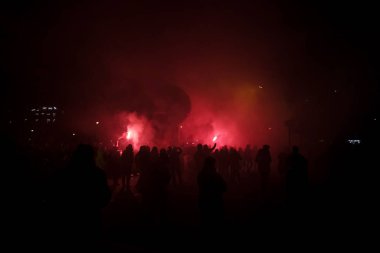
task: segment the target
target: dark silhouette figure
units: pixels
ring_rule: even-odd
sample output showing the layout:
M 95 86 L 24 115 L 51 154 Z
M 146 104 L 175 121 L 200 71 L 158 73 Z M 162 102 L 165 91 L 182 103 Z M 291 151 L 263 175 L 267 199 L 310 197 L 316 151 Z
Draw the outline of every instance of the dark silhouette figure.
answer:
M 95 165 L 94 149 L 89 145 L 82 144 L 77 147 L 67 168 L 59 174 L 55 185 L 56 190 L 52 200 L 56 205 L 59 215 L 58 219 L 62 229 L 66 234 L 67 238 L 78 239 L 82 241 L 88 238 L 93 241 L 99 238 L 101 230 L 101 209 L 107 205 L 111 197 L 111 192 L 108 186 L 105 173 Z
M 218 167 L 219 165 L 219 171 L 220 173 L 225 179 L 229 177 L 229 171 L 228 171 L 230 160 L 230 155 L 227 147 L 225 145 L 220 151 L 219 158 L 219 162 Z
M 108 157 L 108 168 L 109 172 L 111 175 L 113 183 L 112 184 L 113 190 L 114 190 L 118 187 L 119 183 L 119 179 L 121 175 L 121 170 L 120 153 L 116 146 L 113 146 L 109 152 Z
M 161 149 L 160 154 L 158 158 L 151 166 L 148 170 L 144 170 L 141 175 L 141 186 L 140 191 L 142 195 L 142 201 L 147 223 L 153 223 L 160 224 L 165 220 L 166 216 L 167 188 L 170 181 L 169 157 L 165 149 Z
M 239 183 L 240 181 L 241 162 L 242 159 L 240 154 L 236 149 L 232 148 L 230 150 L 230 160 L 231 178 L 230 178 L 232 183 Z
M 217 145 L 218 144 L 214 143 L 213 147 L 210 148 L 208 145 L 203 145 L 203 152 L 206 158 L 207 157 L 211 155 L 211 154 L 215 149 Z
M 267 191 L 269 180 L 271 165 L 272 158 L 271 157 L 270 150 L 270 146 L 268 145 L 263 145 L 263 148 L 258 151 L 256 158 L 257 167 L 261 178 L 261 187 L 262 193 L 266 193 Z
M 299 152 L 299 147 L 293 147 L 292 153 L 288 158 L 287 163 L 286 186 L 288 195 L 288 199 L 291 204 L 297 204 L 295 205 L 301 204 L 305 197 L 306 196 L 308 180 L 307 169 L 307 161 Z
M 130 143 L 123 152 L 121 158 L 121 169 L 122 185 L 123 189 L 131 190 L 130 189 L 130 184 L 132 169 L 134 160 L 134 156 L 133 147 Z
M 250 172 L 252 170 L 253 166 L 253 151 L 250 145 L 247 145 L 244 151 L 244 166 L 247 172 Z
M 201 170 L 204 162 L 205 157 L 206 158 L 203 148 L 202 144 L 198 144 L 197 147 L 197 149 L 194 155 L 194 159 L 195 169 L 198 173 Z
M 222 223 L 224 210 L 223 205 L 223 194 L 226 190 L 226 184 L 222 177 L 217 173 L 215 166 L 215 159 L 211 157 L 207 157 L 205 160 L 204 165 L 202 169 L 198 175 L 199 199 L 199 205 L 201 213 L 201 220 L 203 224 L 218 224 Z
M 167 188 L 169 184 L 171 179 L 170 167 L 170 159 L 165 149 L 161 149 L 159 158 L 158 163 L 154 166 L 153 175 L 153 190 L 152 194 L 153 200 L 153 206 L 155 214 L 155 223 L 163 223 L 167 218 L 167 197 L 168 193 L 167 192 Z
M 169 163 L 171 174 L 173 184 L 181 184 L 182 182 L 182 176 L 181 163 L 181 159 L 182 149 L 179 147 L 174 147 L 169 150 L 168 151 L 169 158 L 170 164 Z

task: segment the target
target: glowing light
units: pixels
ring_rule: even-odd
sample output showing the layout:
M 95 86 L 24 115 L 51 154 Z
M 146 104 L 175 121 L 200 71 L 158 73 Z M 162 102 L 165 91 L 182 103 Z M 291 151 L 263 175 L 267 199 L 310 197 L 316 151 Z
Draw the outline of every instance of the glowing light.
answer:
M 30 132 L 34 132 L 33 128 L 32 130 L 31 128 Z
M 180 126 L 181 130 L 183 127 L 181 124 Z
M 132 131 L 128 131 L 126 134 L 126 139 L 129 140 L 133 137 L 133 135 Z
M 71 134 L 74 136 L 77 134 L 73 133 Z
M 271 129 L 272 131 L 272 127 L 268 127 L 269 132 Z
M 259 89 L 263 89 L 263 86 L 261 85 L 258 86 Z
M 95 122 L 97 126 L 99 123 L 99 121 L 98 121 Z
M 212 140 L 214 143 L 217 139 L 218 137 L 219 136 L 215 135 Z
M 352 139 L 348 140 L 348 143 L 353 144 L 360 144 L 361 142 L 361 140 L 356 140 L 358 139 L 354 140 L 350 140 Z

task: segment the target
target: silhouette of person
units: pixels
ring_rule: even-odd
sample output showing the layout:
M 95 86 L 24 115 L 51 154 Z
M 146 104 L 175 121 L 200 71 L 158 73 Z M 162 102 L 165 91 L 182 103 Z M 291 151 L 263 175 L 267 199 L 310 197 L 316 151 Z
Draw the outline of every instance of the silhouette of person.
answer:
M 302 204 L 301 202 L 303 201 L 306 194 L 307 188 L 308 179 L 307 172 L 307 161 L 304 156 L 299 153 L 299 148 L 295 145 L 292 150 L 292 154 L 288 157 L 287 162 L 286 186 L 288 195 L 288 199 L 291 204 Z
M 206 158 L 207 157 L 211 155 L 211 154 L 215 149 L 217 145 L 215 142 L 212 148 L 211 148 L 207 145 L 203 145 L 203 152 Z
M 170 168 L 169 167 L 170 159 L 165 149 L 161 149 L 159 158 L 158 163 L 154 166 L 153 175 L 152 180 L 153 178 L 153 195 L 155 215 L 155 219 L 156 223 L 161 223 L 166 220 L 167 193 L 167 188 L 170 182 L 171 178 Z
M 272 160 L 270 152 L 270 146 L 268 145 L 263 145 L 262 149 L 259 150 L 257 154 L 256 159 L 257 166 L 261 179 L 261 187 L 262 193 L 266 193 L 269 181 L 270 172 L 271 166 L 271 162 Z
M 181 160 L 182 149 L 179 147 L 174 147 L 169 150 L 168 151 L 169 158 L 170 162 L 170 167 L 172 179 L 173 184 L 177 184 L 177 183 L 181 184 L 182 182 Z
M 116 146 L 113 146 L 110 151 L 109 154 L 108 158 L 109 172 L 111 175 L 113 181 L 113 185 L 112 186 L 115 191 L 116 188 L 119 184 L 119 180 L 121 173 L 120 154 Z
M 241 159 L 242 159 L 240 154 L 236 149 L 232 148 L 230 150 L 230 158 L 231 176 L 231 181 L 232 183 L 236 183 L 240 182 L 240 177 L 241 163 Z
M 141 182 L 141 186 L 140 190 L 142 195 L 142 201 L 143 207 L 146 217 L 146 222 L 160 223 L 166 218 L 166 213 L 167 187 L 170 181 L 169 157 L 165 149 L 161 149 L 160 154 L 157 160 L 153 163 L 152 163 L 150 168 L 143 171 L 140 178 Z
M 202 223 L 207 225 L 210 224 L 216 225 L 221 223 L 223 219 L 224 210 L 223 205 L 223 194 L 226 190 L 226 184 L 222 177 L 217 173 L 215 166 L 215 159 L 212 157 L 207 157 L 205 160 L 204 165 L 202 169 L 199 173 L 197 178 L 199 190 L 199 204 L 201 215 L 201 219 Z
M 121 167 L 122 185 L 123 189 L 125 189 L 129 190 L 130 188 L 130 183 L 132 170 L 134 159 L 134 154 L 133 147 L 130 143 L 123 152 L 121 158 Z
M 244 166 L 247 172 L 250 172 L 252 170 L 253 164 L 253 151 L 250 145 L 247 145 L 244 151 Z
M 228 169 L 230 161 L 230 155 L 227 146 L 224 146 L 220 151 L 219 158 L 219 162 L 218 167 L 219 165 L 219 170 L 221 174 L 224 178 L 228 178 L 229 176 Z
M 196 171 L 199 172 L 201 169 L 203 165 L 205 157 L 205 155 L 202 144 L 198 144 L 197 147 L 197 149 L 194 155 L 194 162 Z
M 107 205 L 111 197 L 111 192 L 108 186 L 106 176 L 104 172 L 96 166 L 94 150 L 90 145 L 80 144 L 73 154 L 70 162 L 67 168 L 58 175 L 56 186 L 56 194 L 53 198 L 61 215 L 58 219 L 62 221 L 63 230 L 69 230 L 68 236 L 72 236 L 74 240 L 79 239 L 84 240 L 84 235 L 92 240 L 99 239 L 101 228 L 101 209 Z

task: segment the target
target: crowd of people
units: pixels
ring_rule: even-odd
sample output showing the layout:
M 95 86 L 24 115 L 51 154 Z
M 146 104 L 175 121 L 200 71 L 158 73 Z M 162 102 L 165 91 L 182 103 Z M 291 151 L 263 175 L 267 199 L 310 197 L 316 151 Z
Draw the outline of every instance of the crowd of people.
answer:
M 168 204 L 171 196 L 169 193 L 177 190 L 186 185 L 192 185 L 197 191 L 199 222 L 205 226 L 223 224 L 225 213 L 225 195 L 233 188 L 238 188 L 249 180 L 249 175 L 255 175 L 257 187 L 264 197 L 272 187 L 271 178 L 275 173 L 284 179 L 287 205 L 292 206 L 296 211 L 309 196 L 309 162 L 301 153 L 299 148 L 295 146 L 287 153 L 281 153 L 277 156 L 272 155 L 270 145 L 264 145 L 259 148 L 248 145 L 244 148 L 200 144 L 190 147 L 179 147 L 175 146 L 164 148 L 142 146 L 136 149 L 130 144 L 122 148 L 81 144 L 71 149 L 64 146 L 23 148 L 10 142 L 4 156 L 10 167 L 6 171 L 10 173 L 7 178 L 17 178 L 21 186 L 14 190 L 8 206 L 13 206 L 16 210 L 13 215 L 28 209 L 28 215 L 21 215 L 20 223 L 33 222 L 35 215 L 44 210 L 43 214 L 54 218 L 47 225 L 72 230 L 71 236 L 80 238 L 82 234 L 91 234 L 93 239 L 100 236 L 102 209 L 108 205 L 116 193 L 123 192 L 134 195 L 139 201 L 146 224 L 159 225 L 165 224 L 169 217 Z M 360 163 L 345 163 L 345 171 L 330 170 L 330 177 L 334 184 L 347 186 L 348 180 L 343 181 L 345 174 L 352 173 L 350 168 L 360 165 Z M 340 159 L 347 160 L 347 152 L 358 152 L 349 147 L 346 153 L 336 154 L 331 153 L 333 158 L 324 158 L 332 168 L 341 168 Z M 278 167 L 275 171 L 273 160 Z M 254 182 L 248 184 L 254 187 Z

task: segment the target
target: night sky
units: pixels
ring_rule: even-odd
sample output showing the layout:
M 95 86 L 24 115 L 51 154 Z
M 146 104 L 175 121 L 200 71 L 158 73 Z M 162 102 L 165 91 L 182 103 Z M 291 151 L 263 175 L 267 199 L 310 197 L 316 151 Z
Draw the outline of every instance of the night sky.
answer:
M 190 113 L 208 111 L 204 114 L 224 115 L 248 129 L 253 126 L 238 118 L 231 117 L 237 111 L 241 111 L 240 118 L 246 118 L 252 113 L 243 106 L 249 106 L 240 95 L 252 88 L 257 95 L 259 86 L 267 93 L 256 98 L 253 121 L 266 121 L 266 125 L 283 126 L 285 120 L 293 119 L 297 121 L 299 132 L 315 133 L 315 138 L 346 133 L 378 117 L 377 111 L 379 92 L 379 46 L 376 9 L 373 4 L 362 2 L 358 4 L 332 1 L 309 3 L 292 1 L 267 3 L 268 1 L 116 1 L 31 1 L 27 3 L 9 1 L 1 7 L 1 79 L 3 90 L 3 110 L 21 110 L 37 105 L 52 104 L 65 108 L 92 108 L 107 104 L 118 104 L 115 94 L 126 93 L 126 101 L 137 97 L 138 102 L 122 102 L 126 110 L 149 113 L 141 108 L 147 104 L 138 101 L 151 101 L 152 96 L 149 90 L 167 90 L 153 87 L 178 86 L 184 94 L 189 96 L 192 105 L 182 104 L 183 99 L 158 95 L 169 104 L 180 104 L 184 114 Z M 243 105 L 236 106 L 234 95 Z M 153 102 L 152 107 L 157 108 L 157 103 Z

